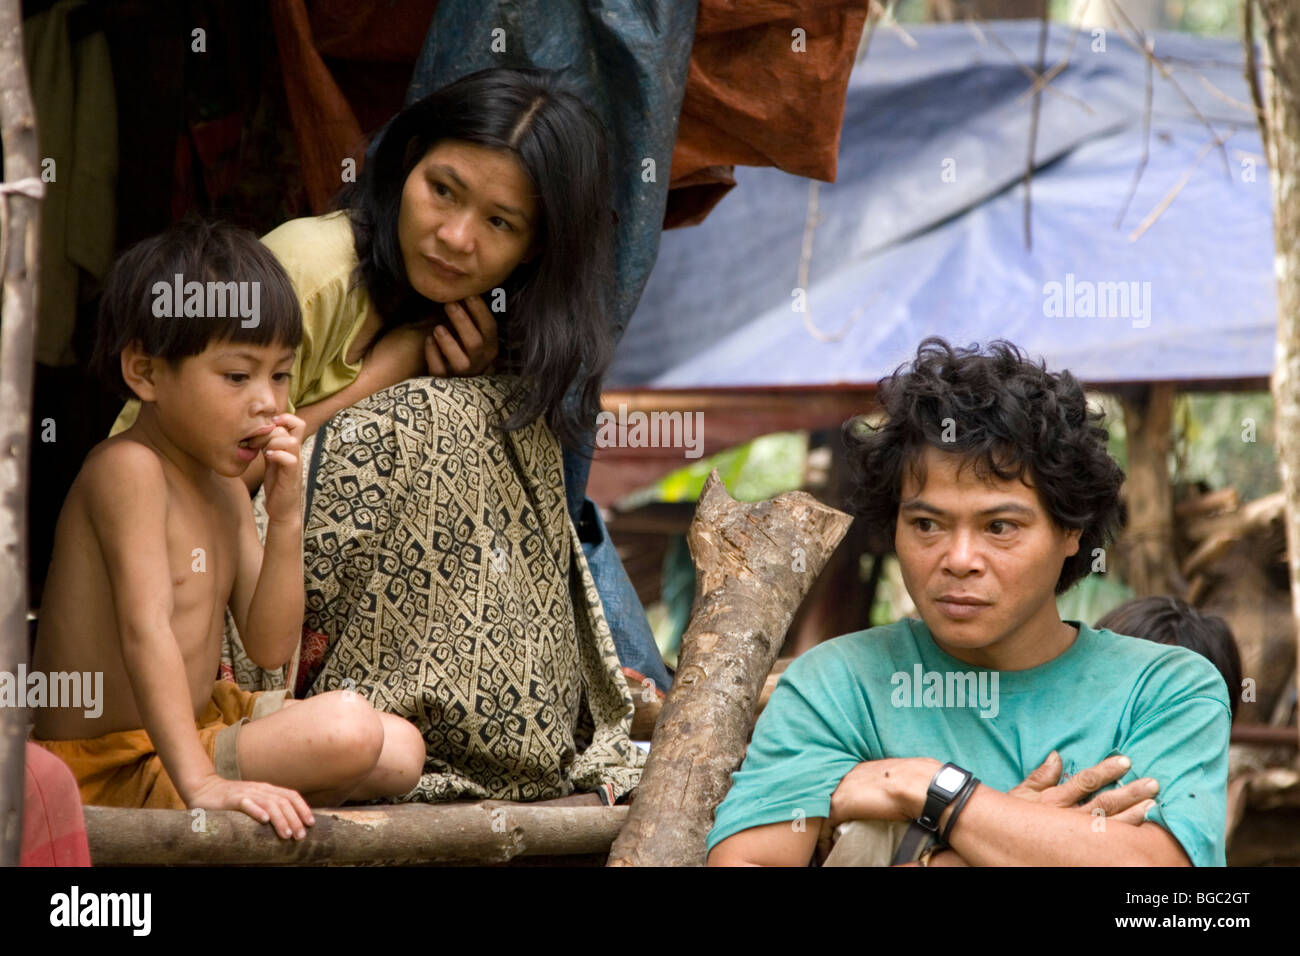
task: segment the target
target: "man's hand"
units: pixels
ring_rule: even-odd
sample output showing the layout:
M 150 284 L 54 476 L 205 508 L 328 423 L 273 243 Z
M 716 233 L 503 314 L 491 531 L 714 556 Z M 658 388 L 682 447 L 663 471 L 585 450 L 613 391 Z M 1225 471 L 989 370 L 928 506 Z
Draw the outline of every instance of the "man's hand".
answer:
M 1147 811 L 1155 802 L 1152 798 L 1158 791 L 1158 782 L 1146 777 L 1098 795 L 1084 804 L 1083 799 L 1101 787 L 1120 779 L 1131 766 L 1131 761 L 1121 755 L 1110 757 L 1058 784 L 1062 769 L 1062 762 L 1058 752 L 1054 751 L 1022 782 L 1007 793 L 1030 802 L 1078 810 L 1090 814 L 1099 808 L 1106 819 L 1141 826 Z M 947 849 L 933 855 L 930 866 L 970 866 L 955 850 Z
M 187 799 L 187 807 L 217 810 L 236 810 L 244 813 L 261 823 L 271 823 L 278 836 L 285 839 L 292 837 L 303 839 L 306 834 L 305 826 L 314 825 L 314 817 L 306 801 L 297 791 L 262 782 L 246 781 L 231 781 L 214 774 L 202 781 Z
M 300 522 L 301 472 L 300 461 L 301 443 L 306 431 L 305 422 L 293 415 L 285 413 L 273 417 L 274 426 L 262 448 L 266 463 L 266 472 L 263 482 L 266 494 L 266 507 L 269 523 Z
M 922 758 L 893 758 L 859 763 L 842 779 L 831 797 L 828 823 L 832 830 L 842 822 L 853 819 L 872 819 L 890 821 L 907 821 L 919 817 L 924 807 L 925 794 L 934 775 L 943 766 L 937 759 Z M 918 804 L 916 794 L 921 794 Z
M 498 353 L 498 330 L 495 318 L 480 296 L 473 296 L 464 300 L 446 304 L 445 311 L 455 330 L 455 334 L 444 325 L 438 324 L 425 339 L 424 352 L 429 374 L 440 377 L 481 375 L 489 370 Z
M 1098 794 L 1086 803 L 1081 802 L 1100 788 L 1121 778 L 1131 768 L 1131 762 L 1122 755 L 1110 757 L 1058 784 L 1062 769 L 1060 754 L 1054 751 L 1023 782 L 1007 792 L 1011 796 L 1052 806 L 1077 809 L 1090 814 L 1099 809 L 1108 820 L 1116 820 L 1137 826 L 1143 823 L 1146 812 L 1155 802 L 1153 798 L 1159 789 L 1157 781 L 1149 778 L 1140 779 L 1118 788 Z

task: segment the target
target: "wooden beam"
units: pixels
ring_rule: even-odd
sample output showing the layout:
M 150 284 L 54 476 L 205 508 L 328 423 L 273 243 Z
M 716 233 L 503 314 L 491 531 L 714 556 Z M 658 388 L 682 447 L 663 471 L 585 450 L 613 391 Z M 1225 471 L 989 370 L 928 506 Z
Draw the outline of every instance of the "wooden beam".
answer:
M 95 866 L 172 865 L 303 865 L 474 863 L 506 863 L 521 857 L 606 854 L 628 814 L 628 807 L 545 805 L 485 802 L 314 810 L 316 822 L 303 841 L 279 839 L 270 828 L 239 812 L 147 810 L 85 807 L 85 817 L 92 862 Z
M 1139 597 L 1171 593 L 1182 594 L 1185 589 L 1177 573 L 1173 534 L 1173 504 L 1168 458 L 1172 445 L 1171 428 L 1175 390 L 1171 384 L 1163 383 L 1119 394 L 1124 413 L 1128 466 L 1125 487 L 1129 521 L 1122 535 L 1125 558 L 1124 565 L 1126 582 Z

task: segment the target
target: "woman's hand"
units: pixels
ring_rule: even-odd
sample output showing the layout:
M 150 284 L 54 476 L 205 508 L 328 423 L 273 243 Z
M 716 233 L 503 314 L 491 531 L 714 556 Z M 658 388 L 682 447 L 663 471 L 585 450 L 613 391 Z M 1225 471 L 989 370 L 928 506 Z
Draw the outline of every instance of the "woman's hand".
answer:
M 426 323 L 398 327 L 383 335 L 363 360 L 361 374 L 365 380 L 365 395 L 372 394 L 411 378 L 428 374 L 423 345 L 430 328 Z
M 441 377 L 481 375 L 489 371 L 498 353 L 498 332 L 495 318 L 480 296 L 473 296 L 464 300 L 446 304 L 445 311 L 455 329 L 455 334 L 444 325 L 437 325 L 424 341 L 424 353 L 429 375 Z

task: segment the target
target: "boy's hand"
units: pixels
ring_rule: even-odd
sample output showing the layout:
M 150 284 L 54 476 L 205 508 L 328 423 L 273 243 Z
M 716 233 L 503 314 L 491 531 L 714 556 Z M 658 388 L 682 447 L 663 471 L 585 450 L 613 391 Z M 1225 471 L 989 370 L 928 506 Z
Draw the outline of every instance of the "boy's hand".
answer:
M 301 442 L 306 430 L 305 422 L 293 415 L 285 413 L 273 417 L 274 426 L 262 451 L 266 461 L 266 474 L 263 482 L 266 494 L 266 506 L 269 523 L 300 521 L 301 473 L 300 460 Z
M 498 353 L 498 331 L 496 319 L 480 296 L 473 296 L 459 302 L 446 303 L 444 309 L 455 330 L 455 334 L 444 325 L 437 325 L 425 339 L 424 350 L 429 374 L 437 377 L 470 376 L 484 374 L 490 369 Z
M 279 837 L 302 839 L 306 836 L 306 826 L 314 825 L 314 816 L 304 798 L 297 791 L 261 782 L 228 780 L 214 774 L 199 784 L 186 804 L 192 809 L 231 810 L 241 811 L 261 823 L 270 823 Z

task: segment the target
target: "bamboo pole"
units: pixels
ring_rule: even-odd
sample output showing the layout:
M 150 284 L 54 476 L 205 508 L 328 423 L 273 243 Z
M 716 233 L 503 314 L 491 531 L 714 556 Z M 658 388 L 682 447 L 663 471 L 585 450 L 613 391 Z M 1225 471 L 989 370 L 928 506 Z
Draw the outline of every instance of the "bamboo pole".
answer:
M 28 656 L 28 524 L 27 519 L 30 428 L 34 366 L 39 197 L 44 193 L 38 173 L 38 140 L 25 63 L 19 0 L 0 0 L 0 134 L 4 155 L 4 183 L 0 185 L 0 265 L 4 290 L 0 303 L 0 670 L 13 674 Z M 22 707 L 0 708 L 0 866 L 16 865 L 20 855 L 25 774 L 26 711 Z

